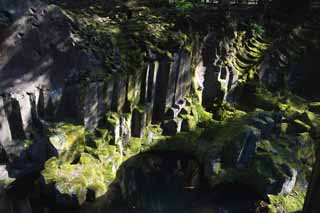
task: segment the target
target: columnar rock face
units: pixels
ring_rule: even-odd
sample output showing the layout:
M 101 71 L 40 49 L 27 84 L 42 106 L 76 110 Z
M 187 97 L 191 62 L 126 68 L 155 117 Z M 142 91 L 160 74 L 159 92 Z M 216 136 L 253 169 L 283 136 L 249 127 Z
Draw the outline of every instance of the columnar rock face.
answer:
M 1 126 L 1 144 L 7 143 L 5 141 L 11 138 L 14 140 L 23 140 L 27 138 L 31 129 L 41 129 L 41 123 L 40 118 L 51 118 L 57 115 L 55 109 L 57 102 L 58 95 L 56 91 L 60 91 L 64 83 L 64 79 L 68 70 L 70 69 L 75 58 L 72 49 L 73 49 L 70 29 L 71 20 L 67 18 L 59 8 L 55 6 L 47 6 L 37 1 L 15 1 L 15 3 L 7 1 L 2 1 L 1 6 L 8 10 L 11 16 L 12 23 L 5 29 L 5 33 L 1 34 L 0 45 L 0 75 L 1 81 L 0 85 L 1 101 Z
M 113 94 L 112 99 L 111 110 L 115 112 L 120 112 L 122 111 L 125 104 L 126 99 L 126 95 L 127 79 L 122 77 L 120 78 L 121 77 L 117 78 L 117 76 L 114 80 Z
M 77 85 L 66 86 L 63 90 L 62 97 L 61 95 L 61 100 L 57 114 L 57 119 L 62 120 L 66 118 L 71 118 L 78 123 L 82 123 L 84 118 L 84 103 L 87 92 L 87 88 L 82 87 L 82 85 L 76 84 Z
M 99 126 L 99 124 L 104 118 L 105 114 L 107 111 L 107 107 L 106 98 L 107 100 L 106 92 L 108 92 L 105 87 L 103 83 L 93 83 L 89 85 L 88 92 L 86 95 L 84 103 L 84 124 L 87 129 L 91 129 L 91 130 Z
M 0 130 L 0 140 L 1 146 L 5 146 L 11 142 L 12 138 L 12 137 L 9 124 L 4 107 L 4 102 L 2 97 L 0 97 L 0 119 L 1 123 Z
M 297 183 L 304 182 L 312 156 L 313 147 L 310 138 L 319 135 L 318 114 L 320 110 L 319 103 L 315 102 L 308 105 L 296 97 L 282 98 L 273 97 L 269 94 L 259 94 L 256 88 L 261 82 L 272 89 L 280 87 L 285 78 L 279 71 L 285 69 L 291 56 L 280 54 L 281 62 L 273 63 L 272 53 L 266 52 L 270 45 L 269 38 L 264 38 L 263 34 L 250 29 L 245 33 L 231 29 L 215 30 L 209 33 L 203 41 L 198 37 L 192 42 L 201 44 L 193 46 L 185 38 L 162 52 L 153 45 L 147 45 L 145 52 L 128 56 L 121 51 L 121 46 L 134 49 L 135 38 L 140 37 L 139 30 L 130 31 L 131 21 L 141 18 L 140 10 L 134 19 L 129 12 L 119 19 L 128 23 L 120 27 L 108 17 L 95 16 L 86 24 L 73 20 L 78 14 L 71 15 L 57 6 L 48 5 L 34 1 L 13 1 L 20 4 L 15 11 L 9 12 L 13 5 L 4 0 L 0 0 L 0 8 L 7 7 L 9 11 L 0 11 L 0 26 L 6 26 L 5 30 L 0 30 L 0 164 L 9 164 L 7 168 L 0 165 L 0 174 L 9 174 L 18 179 L 42 171 L 41 183 L 53 189 L 47 193 L 59 204 L 67 205 L 71 203 L 76 205 L 103 195 L 116 177 L 117 170 L 123 161 L 142 151 L 153 149 L 174 150 L 190 153 L 196 156 L 204 168 L 204 179 L 214 187 L 224 181 L 247 182 L 261 194 L 290 195 Z M 162 30 L 166 29 L 167 25 L 159 27 L 151 25 L 155 28 L 156 41 L 160 40 Z M 313 208 L 314 196 L 318 191 L 311 191 L 309 208 Z M 246 102 L 251 97 L 257 97 L 257 102 Z M 293 67 L 291 73 L 292 80 L 297 73 Z M 136 22 L 137 28 L 147 24 Z M 318 181 L 316 169 L 313 177 Z M 65 193 L 71 196 L 64 200 Z M 178 173 L 181 166 L 177 161 Z M 99 24 L 105 24 L 102 31 Z M 138 58 L 141 65 L 136 67 Z M 266 111 L 265 105 L 272 106 Z
M 153 53 L 151 61 L 146 62 L 145 69 L 137 72 L 133 75 L 128 74 L 116 74 L 99 81 L 91 79 L 87 83 L 83 76 L 97 76 L 96 70 L 101 68 L 94 57 L 78 48 L 78 39 L 73 33 L 74 22 L 62 12 L 60 8 L 35 1 L 30 1 L 21 4 L 21 8 L 14 11 L 12 24 L 1 39 L 0 74 L 1 81 L 0 86 L 1 90 L 4 94 L 2 101 L 3 108 L 1 117 L 3 121 L 2 130 L 2 144 L 13 139 L 28 139 L 30 130 L 35 129 L 41 129 L 44 121 L 63 121 L 67 120 L 85 125 L 86 129 L 91 130 L 105 126 L 105 114 L 110 111 L 118 113 L 131 113 L 134 108 L 140 104 L 144 112 L 141 116 L 135 111 L 131 125 L 135 136 L 141 135 L 144 129 L 151 122 L 160 123 L 166 119 L 165 115 L 170 114 L 170 110 L 175 112 L 167 119 L 176 119 L 184 105 L 185 98 L 189 93 L 192 81 L 191 63 L 192 59 L 189 52 L 181 49 L 174 52 L 172 58 L 166 57 L 158 57 Z M 10 7 L 14 7 L 5 0 L 4 5 Z
M 174 104 L 178 104 L 179 102 L 184 100 L 185 97 L 188 93 L 190 89 L 192 76 L 191 67 L 191 58 L 189 54 L 185 52 L 182 51 L 180 54 L 180 58 L 179 71 L 177 75 L 176 83 L 175 86 L 176 88 L 175 89 Z
M 72 150 L 81 150 L 85 139 L 91 150 L 99 150 L 94 156 L 103 156 L 101 162 L 110 164 L 106 172 L 111 172 L 106 175 L 109 184 L 113 179 L 116 171 L 127 152 L 137 153 L 140 149 L 140 141 L 137 146 L 130 138 L 147 138 L 151 144 L 154 137 L 160 134 L 160 127 L 148 127 L 153 123 L 163 127 L 165 134 L 174 135 L 182 130 L 182 121 L 185 121 L 183 131 L 190 131 L 196 124 L 192 121 L 191 110 L 187 111 L 188 117 L 183 119 L 178 117 L 185 106 L 186 98 L 190 93 L 192 78 L 191 63 L 192 59 L 190 53 L 184 49 L 178 49 L 172 53 L 172 57 L 150 53 L 152 57 L 144 62 L 144 68 L 130 73 L 106 69 L 98 57 L 81 49 L 81 39 L 73 33 L 77 27 L 74 21 L 57 6 L 48 6 L 42 3 L 30 2 L 23 10 L 15 15 L 5 34 L 1 34 L 0 42 L 0 90 L 0 116 L 1 124 L 0 128 L 1 158 L 7 162 L 6 155 L 9 155 L 11 175 L 18 179 L 40 171 L 48 158 L 56 156 L 67 162 L 75 156 Z M 55 129 L 53 135 L 46 135 L 51 124 L 64 122 L 83 125 L 84 128 L 64 126 Z M 97 185 L 89 189 L 95 191 L 95 196 L 101 196 L 106 190 L 105 186 L 101 187 Z M 64 193 L 70 189 L 64 188 L 64 182 L 57 184 L 57 189 Z M 58 195 L 55 200 L 60 203 L 69 204 L 68 200 L 64 200 Z M 86 196 L 81 194 L 77 202 L 81 203 Z M 97 140 L 91 134 L 101 135 L 101 139 Z M 84 158 L 79 163 L 85 163 Z M 110 162 L 110 154 L 113 160 Z
M 146 117 L 146 113 L 143 111 L 136 109 L 134 109 L 132 113 L 131 129 L 131 133 L 133 137 L 139 137 L 139 138 L 144 136 L 144 131 L 146 127 L 147 122 Z
M 177 66 L 177 59 L 178 61 L 177 55 L 175 55 L 174 60 L 176 60 L 171 63 L 169 58 L 163 59 L 160 63 L 159 70 L 157 74 L 156 89 L 155 94 L 156 100 L 155 98 L 153 113 L 153 117 L 152 117 L 154 122 L 160 122 L 163 117 L 167 108 L 171 106 L 173 104 L 174 90 L 174 85 L 170 84 L 169 83 L 169 82 L 174 83 Z
M 189 92 L 191 84 L 192 75 L 191 70 L 191 59 L 189 54 L 185 51 L 181 51 L 174 54 L 172 60 L 167 58 L 163 59 L 160 63 L 159 70 L 156 77 L 155 91 L 152 91 L 154 87 L 153 85 L 155 74 L 154 72 L 150 72 L 149 85 L 149 98 L 154 93 L 153 115 L 152 118 L 154 124 L 163 120 L 164 120 L 166 113 L 173 108 L 181 108 L 179 105 L 184 102 L 184 99 Z M 178 116 L 176 113 L 174 117 Z
M 234 89 L 238 82 L 238 77 L 239 73 L 230 62 L 233 56 L 232 51 L 236 51 L 233 45 L 236 45 L 236 39 L 231 36 L 231 39 L 227 36 L 220 41 L 218 40 L 219 32 L 214 33 L 209 33 L 204 40 L 201 54 L 202 56 L 202 60 L 198 67 L 197 72 L 203 76 L 201 81 L 201 85 L 199 85 L 202 91 L 202 104 L 208 112 L 213 110 L 213 105 L 220 105 L 226 100 L 228 93 Z M 234 31 L 237 29 L 233 29 Z
M 218 70 L 212 66 L 209 66 L 206 70 L 204 79 L 204 87 L 203 94 L 202 103 L 206 110 L 210 111 L 213 107 L 213 105 L 216 101 L 221 103 L 223 99 L 224 95 L 221 88 L 221 84 L 218 79 L 219 74 L 219 70 Z

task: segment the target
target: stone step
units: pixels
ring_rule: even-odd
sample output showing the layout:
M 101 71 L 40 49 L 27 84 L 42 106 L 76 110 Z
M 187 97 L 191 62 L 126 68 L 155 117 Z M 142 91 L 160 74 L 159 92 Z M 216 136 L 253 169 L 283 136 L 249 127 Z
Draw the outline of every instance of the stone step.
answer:
M 242 53 L 238 53 L 237 56 L 238 59 L 240 60 L 244 63 L 249 64 L 253 63 L 257 61 L 257 59 L 246 54 Z
M 258 48 L 251 45 L 249 44 L 251 43 L 247 43 L 245 44 L 245 48 L 249 53 L 251 51 L 255 53 L 256 54 L 261 54 L 261 49 Z

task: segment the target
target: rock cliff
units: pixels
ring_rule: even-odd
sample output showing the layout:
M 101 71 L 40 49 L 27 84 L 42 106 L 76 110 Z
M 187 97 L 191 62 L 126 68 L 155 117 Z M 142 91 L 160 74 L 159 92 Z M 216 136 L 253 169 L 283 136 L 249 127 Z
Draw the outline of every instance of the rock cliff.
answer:
M 138 177 L 146 178 L 150 174 L 159 174 L 179 182 L 184 177 L 182 182 L 196 188 L 204 184 L 208 186 L 213 197 L 219 197 L 221 186 L 245 186 L 258 196 L 254 199 L 268 201 L 268 206 L 253 205 L 249 208 L 267 209 L 271 212 L 278 212 L 282 209 L 291 212 L 301 210 L 315 157 L 316 141 L 320 136 L 320 103 L 317 66 L 319 62 L 319 11 L 315 8 L 301 20 L 291 23 L 278 14 L 258 21 L 255 7 L 236 10 L 196 7 L 188 9 L 163 3 L 158 5 L 140 1 L 78 1 L 11 1 L 1 0 L 0 5 L 0 133 L 0 193 L 19 200 L 19 208 L 27 212 L 44 212 L 51 211 L 48 205 L 39 206 L 36 201 L 42 196 L 55 208 L 72 209 L 105 197 L 110 203 L 117 199 L 143 209 L 148 202 Z M 14 200 L 1 195 L 0 209 L 9 212 L 23 212 L 13 207 Z M 174 152 L 176 156 L 167 155 L 162 152 Z M 175 165 L 166 169 L 166 164 Z

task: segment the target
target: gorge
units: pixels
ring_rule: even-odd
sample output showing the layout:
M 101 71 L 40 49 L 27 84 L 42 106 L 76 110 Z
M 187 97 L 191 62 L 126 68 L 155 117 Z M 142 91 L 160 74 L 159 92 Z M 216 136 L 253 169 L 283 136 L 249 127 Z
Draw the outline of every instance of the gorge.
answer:
M 320 193 L 317 186 L 320 182 L 320 175 L 318 143 L 320 138 L 320 75 L 320 1 L 293 2 L 288 0 L 268 1 L 125 0 L 0 0 L 0 213 L 64 213 L 137 212 L 142 213 L 165 212 L 202 213 L 289 212 L 320 213 L 319 203 Z

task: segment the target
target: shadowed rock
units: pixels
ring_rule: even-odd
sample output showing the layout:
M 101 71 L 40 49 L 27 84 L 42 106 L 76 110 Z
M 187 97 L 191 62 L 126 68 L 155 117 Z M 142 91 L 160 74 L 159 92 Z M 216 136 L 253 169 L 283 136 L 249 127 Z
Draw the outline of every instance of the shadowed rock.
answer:
M 143 137 L 144 133 L 144 130 L 146 126 L 146 113 L 142 111 L 137 110 L 139 109 L 134 109 L 132 113 L 131 129 L 131 133 L 133 137 Z

